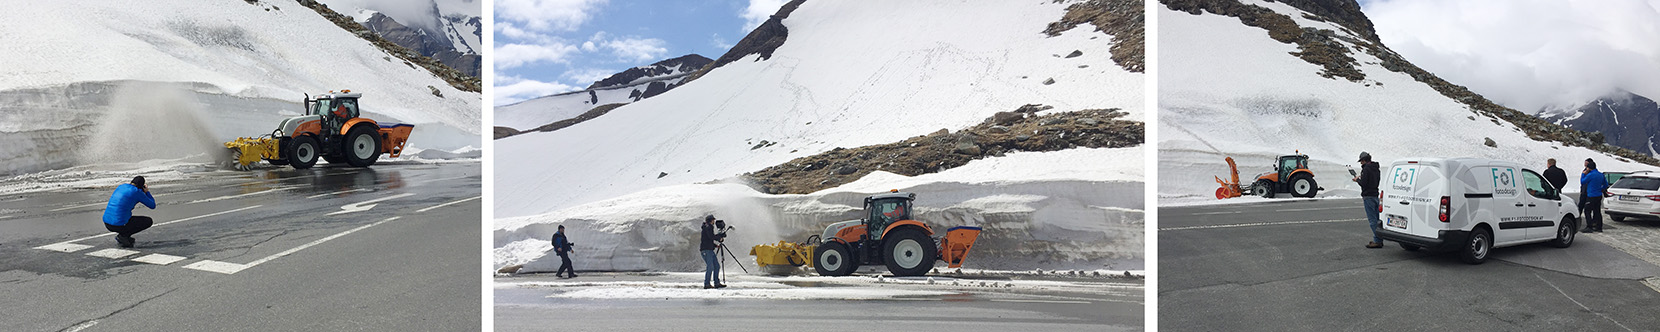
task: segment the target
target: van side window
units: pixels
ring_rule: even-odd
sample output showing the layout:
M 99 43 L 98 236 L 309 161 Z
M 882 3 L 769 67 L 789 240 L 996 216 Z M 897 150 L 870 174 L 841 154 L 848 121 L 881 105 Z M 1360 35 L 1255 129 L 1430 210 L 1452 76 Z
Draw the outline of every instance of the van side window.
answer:
M 1559 198 L 1553 187 L 1545 185 L 1541 176 L 1530 170 L 1523 169 L 1523 177 L 1525 180 L 1527 192 L 1531 195 L 1538 198 L 1555 200 Z

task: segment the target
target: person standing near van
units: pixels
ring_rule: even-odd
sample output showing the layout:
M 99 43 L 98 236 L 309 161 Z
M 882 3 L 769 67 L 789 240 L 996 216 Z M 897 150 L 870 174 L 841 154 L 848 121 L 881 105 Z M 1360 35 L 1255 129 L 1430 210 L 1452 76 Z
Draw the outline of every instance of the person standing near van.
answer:
M 1359 160 L 1362 169 L 1359 175 L 1352 179 L 1361 186 L 1361 195 L 1363 199 L 1364 207 L 1373 236 L 1372 241 L 1367 244 L 1366 248 L 1382 248 L 1382 239 L 1378 235 L 1378 231 L 1382 226 L 1379 214 L 1379 191 L 1378 187 L 1380 178 L 1379 164 L 1372 161 L 1371 154 L 1362 151 L 1359 156 Z
M 1556 166 L 1556 161 L 1553 157 L 1547 160 L 1547 169 L 1544 171 L 1543 176 L 1549 184 L 1559 192 L 1560 192 L 1566 184 L 1567 178 L 1564 171 Z
M 1582 173 L 1581 181 L 1584 192 L 1585 202 L 1582 215 L 1586 225 L 1582 233 L 1602 232 L 1602 200 L 1608 185 L 1606 178 L 1601 172 L 1597 170 L 1595 162 L 1588 157 L 1585 162 L 1585 169 Z

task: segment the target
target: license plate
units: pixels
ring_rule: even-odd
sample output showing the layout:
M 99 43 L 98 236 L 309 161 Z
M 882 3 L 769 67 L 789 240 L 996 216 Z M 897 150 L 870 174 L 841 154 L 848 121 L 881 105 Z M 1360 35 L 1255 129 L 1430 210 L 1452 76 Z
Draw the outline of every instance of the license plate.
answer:
M 1407 228 L 1407 220 L 1405 217 L 1393 215 L 1388 215 L 1387 221 L 1387 225 L 1391 227 L 1400 228 L 1404 229 Z
M 1626 201 L 1633 202 L 1639 201 L 1642 197 L 1631 195 L 1620 195 L 1618 199 L 1622 201 Z

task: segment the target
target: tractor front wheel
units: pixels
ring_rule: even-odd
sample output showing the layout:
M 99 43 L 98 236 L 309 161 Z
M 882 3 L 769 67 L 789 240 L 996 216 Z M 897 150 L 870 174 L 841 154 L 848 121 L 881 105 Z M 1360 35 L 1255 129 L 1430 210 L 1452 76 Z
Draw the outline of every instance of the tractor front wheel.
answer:
M 1273 187 L 1273 182 L 1266 180 L 1259 180 L 1251 187 L 1250 192 L 1251 195 L 1267 198 L 1273 198 L 1275 191 Z
M 347 133 L 342 150 L 346 163 L 354 167 L 366 167 L 375 163 L 381 153 L 381 142 L 377 130 L 371 125 L 358 125 Z
M 290 143 L 290 147 L 287 154 L 287 159 L 290 165 L 297 169 L 306 169 L 310 168 L 318 161 L 320 149 L 319 150 L 317 141 L 311 136 L 299 136 L 291 139 Z
M 932 240 L 918 228 L 908 226 L 896 229 L 886 234 L 883 243 L 885 263 L 891 273 L 897 276 L 917 276 L 925 274 L 932 268 L 937 258 L 937 248 Z
M 852 274 L 859 264 L 852 256 L 851 251 L 847 246 L 838 242 L 827 242 L 815 248 L 814 257 L 814 268 L 817 273 L 822 276 L 844 276 Z

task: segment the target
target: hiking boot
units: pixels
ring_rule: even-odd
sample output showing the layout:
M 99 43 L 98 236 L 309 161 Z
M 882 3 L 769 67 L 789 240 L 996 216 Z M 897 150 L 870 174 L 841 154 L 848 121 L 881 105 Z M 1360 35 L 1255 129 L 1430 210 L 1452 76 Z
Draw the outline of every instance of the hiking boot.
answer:
M 123 248 L 131 248 L 135 245 L 136 240 L 130 236 L 126 235 L 117 235 L 116 238 L 119 246 Z
M 728 285 L 721 284 L 717 284 L 713 287 L 716 288 L 726 288 L 727 286 Z
M 1369 248 L 1374 248 L 1372 249 L 1381 248 L 1384 246 L 1380 243 L 1376 242 L 1370 242 L 1364 247 Z
M 573 273 L 574 274 L 570 274 L 568 278 L 575 278 L 578 276 Z
M 703 289 L 712 289 L 717 288 L 709 285 L 705 285 L 704 284 Z

